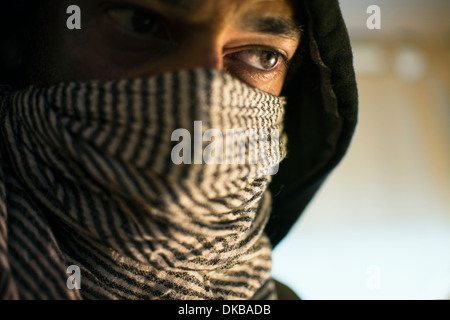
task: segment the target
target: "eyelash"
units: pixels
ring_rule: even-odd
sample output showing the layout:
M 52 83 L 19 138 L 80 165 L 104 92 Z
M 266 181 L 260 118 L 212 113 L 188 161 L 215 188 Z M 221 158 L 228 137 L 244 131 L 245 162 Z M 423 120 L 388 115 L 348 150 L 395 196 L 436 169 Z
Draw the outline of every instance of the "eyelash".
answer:
M 156 39 L 170 42 L 172 45 L 174 44 L 167 26 L 167 21 L 157 13 L 139 6 L 133 6 L 107 2 L 102 4 L 105 11 L 118 27 L 127 33 L 137 37 L 143 38 L 149 37 L 147 38 L 151 41 Z M 245 68 L 257 70 L 257 72 L 265 73 L 277 71 L 281 63 L 287 65 L 289 61 L 288 57 L 282 52 L 275 48 L 256 45 L 255 46 L 249 45 L 240 51 L 236 51 L 225 56 L 235 61 L 237 60 L 241 63 L 245 64 Z M 164 34 L 152 35 L 152 37 L 137 35 L 139 33 L 133 31 L 133 21 L 130 20 L 135 16 L 127 17 L 130 21 L 129 26 L 125 27 L 118 21 L 121 17 L 117 17 L 117 13 L 125 12 L 127 11 L 133 14 L 139 13 L 144 15 L 141 18 L 146 16 L 156 20 L 157 25 L 158 23 L 157 29 L 161 27 L 164 29 Z M 266 54 L 275 56 L 278 62 L 270 69 L 259 68 L 238 58 L 239 55 L 247 55 L 248 57 L 256 53 L 263 55 Z

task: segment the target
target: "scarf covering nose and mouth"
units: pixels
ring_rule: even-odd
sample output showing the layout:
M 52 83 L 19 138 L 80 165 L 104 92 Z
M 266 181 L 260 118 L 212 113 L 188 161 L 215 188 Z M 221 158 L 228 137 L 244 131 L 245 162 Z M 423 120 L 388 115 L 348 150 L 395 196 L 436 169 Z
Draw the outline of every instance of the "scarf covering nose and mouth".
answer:
M 32 87 L 22 91 L 0 92 L 2 106 L 0 188 L 0 211 L 9 225 L 2 225 L 1 255 L 10 257 L 9 262 L 0 258 L 1 268 L 6 270 L 0 281 L 7 284 L 11 297 L 27 297 L 24 291 L 39 298 L 142 299 L 263 299 L 276 297 L 271 276 L 271 244 L 263 232 L 269 217 L 272 198 L 267 188 L 272 176 L 257 174 L 268 167 L 275 166 L 285 155 L 286 138 L 283 131 L 284 100 L 246 85 L 230 76 L 217 71 L 198 69 L 161 75 L 153 78 L 65 83 L 46 88 Z M 172 153 L 177 142 L 172 141 L 172 133 L 181 127 L 195 136 L 194 121 L 201 121 L 203 134 L 209 129 L 266 132 L 268 144 L 254 163 L 173 164 Z M 71 264 L 81 267 L 81 290 L 68 290 L 66 270 Z M 27 282 L 34 277 L 41 282 L 45 290 Z M 203 151 L 212 141 L 202 141 Z

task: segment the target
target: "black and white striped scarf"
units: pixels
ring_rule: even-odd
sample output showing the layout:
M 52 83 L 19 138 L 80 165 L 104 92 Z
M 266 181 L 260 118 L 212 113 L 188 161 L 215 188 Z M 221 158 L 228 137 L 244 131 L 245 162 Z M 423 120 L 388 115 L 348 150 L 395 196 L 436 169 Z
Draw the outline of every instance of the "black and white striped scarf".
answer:
M 63 83 L 45 89 L 33 87 L 20 91 L 1 89 L 0 166 L 0 296 L 5 298 L 44 299 L 263 299 L 276 297 L 271 276 L 271 245 L 263 232 L 270 212 L 271 196 L 267 188 L 271 175 L 261 175 L 263 168 L 274 167 L 284 157 L 285 137 L 277 138 L 282 129 L 284 100 L 248 86 L 228 75 L 215 71 L 199 69 L 172 73 L 150 78 Z M 195 136 L 194 121 L 201 121 L 203 134 L 210 129 L 224 131 L 228 129 L 267 133 L 268 148 L 261 148 L 256 162 L 249 161 L 250 155 L 244 163 L 174 164 L 173 151 L 178 142 L 172 140 L 173 131 L 183 128 Z M 67 269 L 71 264 L 81 268 L 81 289 L 67 289 Z M 203 150 L 193 147 L 193 158 Z M 212 141 L 201 141 L 203 149 Z M 248 139 L 245 149 L 252 149 Z

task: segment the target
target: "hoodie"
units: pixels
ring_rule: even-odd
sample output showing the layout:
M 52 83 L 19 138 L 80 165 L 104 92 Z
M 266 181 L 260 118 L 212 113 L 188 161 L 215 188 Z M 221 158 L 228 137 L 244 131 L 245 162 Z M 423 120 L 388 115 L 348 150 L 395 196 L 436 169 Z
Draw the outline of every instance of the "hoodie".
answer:
M 306 1 L 299 5 L 299 21 L 303 22 L 305 30 L 300 48 L 297 54 L 297 61 L 282 93 L 287 99 L 285 127 L 289 139 L 287 159 L 280 165 L 280 170 L 270 185 L 274 198 L 273 210 L 266 231 L 270 238 L 273 246 L 277 245 L 285 236 L 328 176 L 344 156 L 351 142 L 357 122 L 358 110 L 358 98 L 351 46 L 347 30 L 337 1 Z
M 275 287 L 270 275 L 270 251 L 285 237 L 329 174 L 343 158 L 352 138 L 357 120 L 357 93 L 350 42 L 337 0 L 297 2 L 298 19 L 305 30 L 280 98 L 252 89 L 226 75 L 206 70 L 179 72 L 150 79 L 59 84 L 45 90 L 33 88 L 18 92 L 6 87 L 0 87 L 1 154 L 0 177 L 0 270 L 0 297 L 9 299 L 276 299 Z M 205 170 L 195 166 L 168 166 L 171 142 L 165 134 L 201 118 L 205 127 L 216 128 L 245 124 L 264 132 L 284 132 L 281 136 L 271 133 L 265 142 L 272 153 L 269 159 L 260 159 L 250 165 L 224 166 L 220 164 Z M 134 123 L 150 109 L 149 122 Z M 277 168 L 272 176 L 260 176 L 268 169 Z M 119 108 L 126 103 L 127 113 Z M 184 106 L 183 101 L 196 101 Z M 175 119 L 172 114 L 185 114 Z

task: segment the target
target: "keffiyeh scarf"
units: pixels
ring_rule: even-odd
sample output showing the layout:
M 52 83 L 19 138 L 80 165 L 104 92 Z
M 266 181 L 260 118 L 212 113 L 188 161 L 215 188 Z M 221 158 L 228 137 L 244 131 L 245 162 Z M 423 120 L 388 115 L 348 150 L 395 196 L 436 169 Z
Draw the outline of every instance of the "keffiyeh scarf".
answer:
M 166 74 L 149 78 L 63 83 L 47 88 L 32 87 L 18 92 L 0 88 L 0 296 L 4 298 L 41 299 L 268 299 L 277 298 L 271 278 L 271 246 L 263 231 L 270 213 L 271 197 L 267 187 L 271 177 L 267 172 L 276 167 L 283 157 L 286 143 L 282 129 L 284 100 L 248 86 L 230 76 L 217 71 L 200 69 Z M 67 269 L 70 265 L 81 269 L 80 288 L 69 288 Z M 246 138 L 240 147 L 226 139 L 230 129 L 235 139 Z M 236 153 L 226 153 L 232 146 Z

